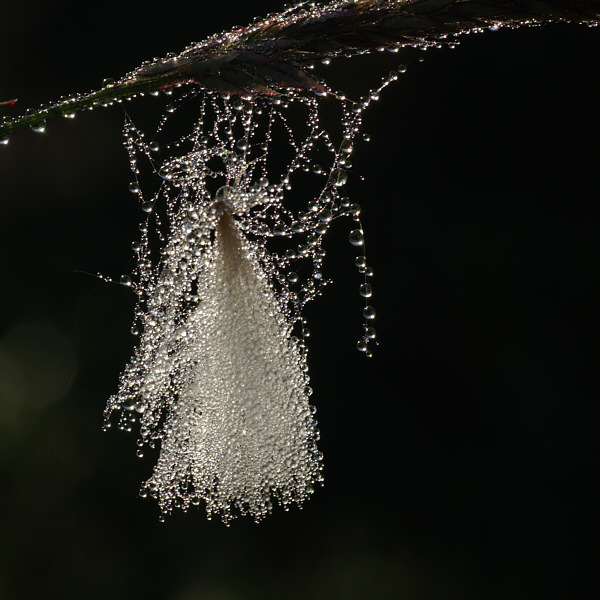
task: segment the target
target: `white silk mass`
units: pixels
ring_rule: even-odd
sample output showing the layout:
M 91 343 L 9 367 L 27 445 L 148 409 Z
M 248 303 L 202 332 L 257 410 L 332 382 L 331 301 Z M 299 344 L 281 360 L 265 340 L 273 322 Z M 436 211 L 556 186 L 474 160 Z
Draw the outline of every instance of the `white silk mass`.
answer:
M 208 516 L 219 513 L 225 523 L 238 514 L 248 514 L 259 520 L 269 513 L 275 500 L 287 507 L 292 502 L 300 504 L 312 493 L 314 483 L 321 478 L 321 458 L 315 444 L 318 434 L 307 396 L 308 384 L 304 357 L 280 308 L 274 293 L 251 248 L 228 211 L 224 210 L 218 220 L 213 241 L 204 258 L 205 267 L 198 291 L 198 305 L 176 332 L 177 342 L 172 344 L 169 353 L 169 374 L 178 392 L 167 412 L 158 463 L 145 487 L 158 501 L 163 512 L 169 512 L 175 506 L 187 509 L 190 503 L 205 502 Z M 151 367 L 146 374 L 151 385 L 154 374 Z M 157 373 L 162 373 L 162 364 L 159 359 Z

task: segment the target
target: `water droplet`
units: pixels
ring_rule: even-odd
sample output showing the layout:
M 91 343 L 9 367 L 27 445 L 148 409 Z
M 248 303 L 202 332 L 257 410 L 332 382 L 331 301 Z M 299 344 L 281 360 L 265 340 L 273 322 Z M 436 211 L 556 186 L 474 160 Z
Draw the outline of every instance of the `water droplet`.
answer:
M 150 199 L 152 200 L 147 200 L 143 201 L 141 207 L 143 211 L 148 213 L 153 211 L 153 210 L 155 203 L 154 199 Z
M 357 256 L 355 260 L 355 264 L 357 267 L 362 268 L 366 266 L 366 257 L 364 256 Z
M 348 155 L 352 153 L 353 149 L 353 145 L 351 140 L 347 139 L 342 142 L 342 143 L 340 147 L 341 152 Z
M 374 339 L 376 336 L 376 332 L 375 328 L 371 327 L 365 327 L 365 336 L 370 339 Z
M 138 183 L 134 181 L 130 183 L 128 188 L 131 193 L 135 193 L 136 194 L 140 192 L 140 187 Z
M 63 117 L 69 119 L 74 119 L 76 115 L 76 113 L 74 112 L 66 112 L 68 113 L 63 113 Z
M 44 133 L 46 129 L 46 121 L 44 120 L 42 121 L 31 125 L 31 129 L 36 133 Z
M 156 142 L 151 142 L 148 147 L 151 152 L 158 152 L 160 148 L 159 144 Z
M 345 169 L 340 168 L 336 168 L 332 170 L 330 180 L 332 184 L 339 187 L 344 185 L 347 181 L 347 173 Z
M 170 180 L 173 178 L 173 174 L 171 168 L 168 166 L 164 165 L 162 166 L 161 166 L 158 172 L 158 175 L 162 178 L 166 180 Z
M 0 145 L 7 145 L 9 142 L 9 137 L 7 136 L 3 136 L 5 137 L 0 137 Z
M 368 345 L 366 341 L 361 339 L 357 343 L 357 349 L 362 352 L 366 352 Z
M 376 314 L 376 309 L 372 306 L 365 306 L 363 310 L 363 315 L 366 319 L 370 320 L 375 318 Z
M 350 232 L 349 237 L 349 242 L 354 246 L 362 246 L 364 243 L 364 236 L 363 231 L 359 229 L 355 229 Z
M 220 202 L 228 203 L 229 200 L 233 193 L 233 187 L 226 185 L 220 187 L 216 192 L 215 197 L 215 201 Z
M 332 220 L 332 211 L 329 209 L 322 209 L 319 213 L 318 218 L 319 216 L 319 220 L 325 223 L 326 223 Z
M 289 272 L 287 278 L 290 283 L 295 283 L 298 281 L 299 277 L 297 273 L 295 272 Z
M 275 235 L 282 236 L 286 234 L 287 230 L 286 226 L 282 223 L 277 223 L 273 228 L 273 232 Z
M 371 285 L 367 284 L 362 284 L 359 289 L 359 291 L 360 295 L 366 298 L 368 298 L 372 296 L 373 292 Z
M 132 286 L 133 282 L 131 276 L 127 275 L 122 275 L 120 279 L 120 284 L 128 287 Z

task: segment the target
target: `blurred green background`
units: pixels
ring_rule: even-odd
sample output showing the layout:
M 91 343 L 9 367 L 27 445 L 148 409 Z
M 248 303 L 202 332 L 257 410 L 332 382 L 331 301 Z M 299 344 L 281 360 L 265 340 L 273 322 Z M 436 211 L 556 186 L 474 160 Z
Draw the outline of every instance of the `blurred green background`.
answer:
M 140 212 L 128 189 L 129 167 L 121 137 L 124 108 L 116 107 L 49 122 L 46 135 L 20 131 L 0 153 L 0 600 L 140 598 L 178 600 L 364 599 L 411 600 L 580 597 L 598 568 L 595 480 L 597 476 L 598 324 L 600 119 L 596 89 L 600 76 L 600 34 L 595 28 L 555 26 L 466 37 L 457 49 L 375 56 L 375 62 L 343 62 L 325 69 L 348 94 L 380 60 L 382 73 L 405 60 L 410 69 L 367 114 L 364 128 L 372 142 L 357 146 L 347 192 L 362 205 L 369 263 L 373 265 L 379 344 L 371 361 L 354 350 L 361 328 L 359 285 L 345 223 L 330 232 L 326 273 L 335 281 L 306 313 L 311 331 L 309 361 L 325 457 L 325 485 L 302 510 L 278 511 L 259 525 L 240 519 L 227 528 L 197 512 L 174 515 L 161 525 L 155 503 L 137 497 L 140 483 L 150 475 L 154 457 L 135 458 L 135 434 L 101 431 L 103 410 L 136 341 L 129 333 L 134 304 L 132 291 L 88 275 L 100 272 L 115 278 L 130 269 Z M 19 98 L 15 113 L 68 93 L 96 89 L 104 77 L 118 77 L 143 62 L 282 6 L 281 2 L 174 2 L 156 9 L 141 1 L 108 3 L 30 2 L 3 6 L 0 24 L 0 99 Z M 133 115 L 167 101 L 148 98 L 132 102 Z

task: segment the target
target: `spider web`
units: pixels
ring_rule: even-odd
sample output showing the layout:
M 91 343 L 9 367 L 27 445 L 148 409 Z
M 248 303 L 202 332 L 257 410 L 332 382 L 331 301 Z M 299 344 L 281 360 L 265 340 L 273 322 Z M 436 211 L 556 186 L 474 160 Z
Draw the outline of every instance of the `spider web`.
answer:
M 287 508 L 293 503 L 302 504 L 322 480 L 322 456 L 317 447 L 319 433 L 311 404 L 305 340 L 309 332 L 302 314 L 303 307 L 320 293 L 325 283 L 323 238 L 335 220 L 351 217 L 349 241 L 358 248 L 364 244 L 359 207 L 343 196 L 353 145 L 360 128 L 363 110 L 397 74 L 393 74 L 359 104 L 331 94 L 314 95 L 288 90 L 268 99 L 197 91 L 184 93 L 168 106 L 151 140 L 128 118 L 123 131 L 134 177 L 129 190 L 138 196 L 145 217 L 140 225 L 141 239 L 133 244 L 138 266 L 121 281 L 135 290 L 138 300 L 132 332 L 140 335 L 139 345 L 121 377 L 119 391 L 109 400 L 105 415 L 108 428 L 112 413 L 119 413 L 119 427 L 128 431 L 139 420 L 138 456 L 142 456 L 144 446 L 160 446 L 160 455 L 152 477 L 142 486 L 141 495 L 157 497 L 162 514 L 204 502 L 208 517 L 218 514 L 226 524 L 239 513 L 261 520 L 278 502 Z M 355 262 L 365 278 L 360 291 L 365 298 L 363 335 L 358 342 L 358 349 L 370 355 L 369 342 L 376 336 L 370 322 L 376 312 L 367 302 L 372 293 L 364 255 Z M 179 138 L 171 134 L 191 118 L 191 132 Z M 321 122 L 325 120 L 333 124 L 328 132 Z M 332 109 L 338 113 L 337 121 L 330 118 Z

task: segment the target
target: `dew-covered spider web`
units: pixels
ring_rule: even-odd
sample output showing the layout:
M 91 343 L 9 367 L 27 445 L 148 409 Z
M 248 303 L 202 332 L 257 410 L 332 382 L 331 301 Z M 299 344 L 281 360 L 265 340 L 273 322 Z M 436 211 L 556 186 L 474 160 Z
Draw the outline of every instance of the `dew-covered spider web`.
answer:
M 273 97 L 255 97 L 196 91 L 184 93 L 168 105 L 153 136 L 148 136 L 128 118 L 124 129 L 133 175 L 130 191 L 138 196 L 144 216 L 140 226 L 140 239 L 132 244 L 137 257 L 136 268 L 121 281 L 135 290 L 138 300 L 132 332 L 140 336 L 139 345 L 121 377 L 118 393 L 110 399 L 106 411 L 107 427 L 114 412 L 119 414 L 119 427 L 129 430 L 139 421 L 138 456 L 148 447 L 161 449 L 153 474 L 142 486 L 141 495 L 157 498 L 162 514 L 203 503 L 209 516 L 218 515 L 226 523 L 239 514 L 260 520 L 278 503 L 287 509 L 292 504 L 301 505 L 322 481 L 322 456 L 317 447 L 319 436 L 306 363 L 308 328 L 302 313 L 305 305 L 319 295 L 326 283 L 324 237 L 333 222 L 346 218 L 350 243 L 357 248 L 356 266 L 361 274 L 359 293 L 363 296 L 363 330 L 356 347 L 369 356 L 375 336 L 369 267 L 366 260 L 359 206 L 344 195 L 352 153 L 365 108 L 397 74 L 393 74 L 361 101 L 350 101 L 334 94 L 318 94 L 286 90 Z M 173 135 L 187 118 L 193 123 L 183 137 Z M 324 111 L 333 125 L 328 130 L 322 122 Z

